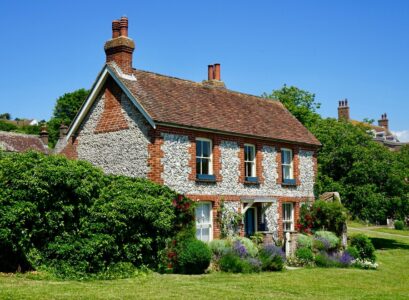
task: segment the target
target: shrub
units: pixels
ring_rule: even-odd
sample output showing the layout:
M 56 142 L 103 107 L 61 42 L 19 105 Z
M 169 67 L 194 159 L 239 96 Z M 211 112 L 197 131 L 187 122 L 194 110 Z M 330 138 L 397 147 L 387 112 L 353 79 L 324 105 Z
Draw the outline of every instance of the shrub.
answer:
M 300 234 L 297 239 L 297 248 L 309 248 L 311 249 L 313 245 L 313 238 L 310 236 L 302 234 Z
M 246 258 L 244 259 L 233 253 L 228 253 L 221 258 L 219 262 L 220 270 L 225 272 L 236 273 L 248 273 L 260 271 L 261 267 L 261 262 L 258 260 L 254 258 Z
M 259 255 L 262 265 L 262 270 L 267 271 L 279 271 L 283 269 L 285 260 L 285 255 L 282 249 L 272 244 L 268 244 L 270 245 L 266 245 L 260 250 Z
M 295 255 L 301 264 L 308 264 L 314 261 L 314 256 L 312 250 L 308 248 L 300 248 L 296 250 Z
M 325 252 L 321 252 L 315 255 L 315 264 L 320 267 L 334 267 L 339 266 L 339 262 L 338 262 L 336 257 L 329 255 Z
M 403 230 L 404 228 L 404 222 L 400 220 L 398 220 L 394 222 L 394 228 L 397 230 Z
M 359 259 L 365 260 L 365 259 L 369 260 L 373 262 L 376 260 L 375 252 L 375 248 L 370 240 L 366 235 L 362 234 L 358 234 L 351 237 L 351 246 L 355 247 L 358 252 Z
M 244 237 L 235 237 L 233 241 L 233 248 L 235 251 L 239 251 L 241 252 L 240 256 L 243 255 L 245 256 L 248 255 L 252 257 L 256 257 L 258 253 L 258 249 L 256 245 L 249 239 Z M 244 249 L 239 249 L 242 248 L 243 245 Z
M 359 253 L 356 247 L 352 246 L 348 246 L 345 252 L 349 253 L 349 255 L 355 259 L 359 258 Z
M 333 250 L 339 247 L 340 245 L 340 240 L 334 233 L 327 231 L 318 231 L 314 234 L 316 238 L 316 239 L 322 242 L 324 246 L 325 250 Z
M 39 153 L 29 152 L 22 154 L 0 154 L 0 249 L 0 271 L 14 272 L 20 265 L 22 271 L 42 266 L 52 268 L 64 276 L 70 274 L 82 278 L 91 274 L 101 274 L 118 269 L 111 266 L 124 266 L 129 263 L 136 267 L 145 266 L 157 268 L 159 252 L 164 249 L 168 240 L 184 227 L 193 228 L 193 216 L 194 208 L 191 201 L 166 187 L 155 184 L 147 180 L 105 175 L 101 170 L 86 162 L 70 160 L 60 156 L 46 156 Z
M 299 230 L 302 232 L 309 233 L 314 232 L 318 230 L 325 230 L 334 232 L 340 236 L 342 232 L 345 223 L 347 219 L 347 215 L 346 210 L 341 203 L 336 201 L 330 202 L 320 200 L 316 200 L 309 208 L 307 205 L 302 206 L 300 216 Z
M 182 242 L 177 251 L 177 272 L 184 274 L 200 274 L 204 273 L 209 266 L 211 258 L 211 252 L 208 246 L 203 242 L 196 239 L 189 239 L 189 240 Z
M 354 261 L 354 257 L 347 251 L 344 251 L 339 259 L 339 263 L 341 267 L 346 267 L 350 266 L 353 261 Z
M 226 240 L 213 240 L 209 243 L 209 247 L 211 251 L 215 258 L 219 259 L 221 257 L 225 254 L 227 254 L 230 250 L 230 246 L 228 241 Z

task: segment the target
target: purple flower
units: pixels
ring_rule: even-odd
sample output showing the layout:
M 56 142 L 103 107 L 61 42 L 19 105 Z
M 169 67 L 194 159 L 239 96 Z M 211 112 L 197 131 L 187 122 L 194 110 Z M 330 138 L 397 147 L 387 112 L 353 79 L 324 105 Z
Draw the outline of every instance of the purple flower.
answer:
M 238 240 L 236 240 L 233 245 L 233 249 L 236 254 L 240 257 L 243 258 L 247 256 L 247 251 L 244 245 Z
M 331 244 L 330 243 L 326 238 L 322 237 L 315 237 L 315 241 L 316 240 L 322 243 L 324 249 L 327 251 L 331 248 Z
M 252 267 L 256 270 L 261 270 L 262 264 L 260 260 L 256 258 L 251 258 L 251 257 L 247 259 L 247 260 Z
M 263 247 L 263 251 L 270 256 L 281 256 L 285 261 L 285 252 L 280 247 L 276 246 L 273 244 L 268 244 Z
M 347 251 L 344 251 L 340 258 L 339 259 L 339 263 L 343 265 L 343 266 L 347 266 L 351 264 L 354 259 Z

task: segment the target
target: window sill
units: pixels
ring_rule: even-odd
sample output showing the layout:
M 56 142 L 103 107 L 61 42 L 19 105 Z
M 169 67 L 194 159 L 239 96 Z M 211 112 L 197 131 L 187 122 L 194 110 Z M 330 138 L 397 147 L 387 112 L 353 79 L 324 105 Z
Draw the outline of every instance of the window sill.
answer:
M 281 184 L 283 186 L 296 186 L 297 184 L 296 185 L 296 180 L 294 179 L 288 179 L 284 180 Z
M 244 185 L 245 184 L 251 184 L 256 185 L 260 184 L 259 179 L 258 181 L 258 177 L 245 177 Z
M 200 174 L 196 175 L 196 182 L 201 182 L 214 183 L 216 182 L 216 178 L 215 175 L 207 175 L 203 174 Z

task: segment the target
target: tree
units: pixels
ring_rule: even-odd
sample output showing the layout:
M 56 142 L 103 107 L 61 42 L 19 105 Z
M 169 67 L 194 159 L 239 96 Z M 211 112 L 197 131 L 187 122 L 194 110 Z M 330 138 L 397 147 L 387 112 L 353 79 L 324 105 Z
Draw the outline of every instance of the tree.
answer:
M 71 93 L 67 93 L 57 99 L 56 104 L 54 108 L 53 115 L 48 123 L 49 141 L 51 147 L 54 147 L 59 137 L 59 129 L 61 124 L 69 125 L 72 121 L 76 115 L 80 108 L 82 104 L 85 100 L 89 92 L 84 89 L 80 89 Z
M 11 119 L 11 117 L 10 113 L 2 113 L 4 114 L 0 114 L 0 119 L 9 120 Z
M 321 105 L 315 101 L 315 95 L 307 91 L 298 88 L 294 86 L 290 86 L 284 85 L 281 89 L 277 90 L 273 90 L 271 94 L 264 93 L 262 96 L 269 99 L 274 99 L 278 100 L 303 124 L 308 128 L 318 120 L 320 116 L 317 112 Z

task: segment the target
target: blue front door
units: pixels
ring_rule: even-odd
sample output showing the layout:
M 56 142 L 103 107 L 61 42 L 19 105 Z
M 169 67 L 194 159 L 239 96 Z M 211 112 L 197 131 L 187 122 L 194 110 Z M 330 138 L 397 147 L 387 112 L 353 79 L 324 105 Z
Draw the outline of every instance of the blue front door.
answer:
M 245 213 L 244 221 L 245 227 L 245 234 L 247 237 L 252 236 L 255 232 L 255 209 L 253 208 L 249 208 Z

